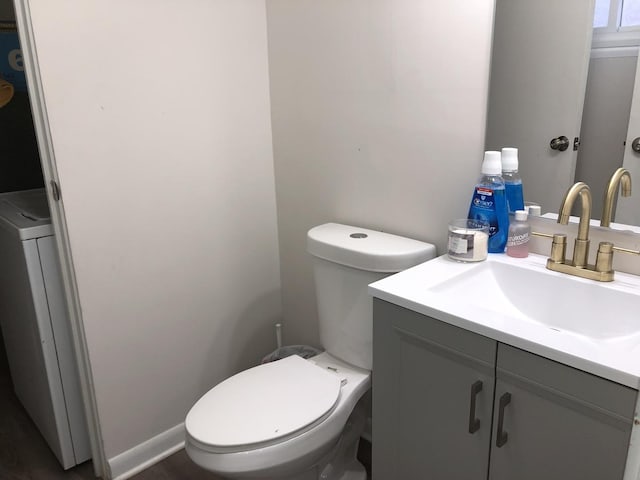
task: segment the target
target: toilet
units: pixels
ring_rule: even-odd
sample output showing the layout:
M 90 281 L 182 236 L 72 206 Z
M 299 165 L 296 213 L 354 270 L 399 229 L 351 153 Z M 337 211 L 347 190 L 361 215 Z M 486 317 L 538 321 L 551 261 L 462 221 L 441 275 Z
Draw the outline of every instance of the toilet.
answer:
M 309 359 L 293 356 L 245 370 L 221 382 L 199 399 L 189 412 L 185 421 L 187 454 L 198 465 L 225 478 L 284 480 L 366 480 L 366 471 L 356 458 L 359 439 L 366 423 L 367 412 L 361 399 L 371 386 L 372 352 L 372 301 L 367 292 L 367 284 L 435 257 L 435 246 L 423 242 L 381 232 L 335 223 L 329 223 L 312 228 L 307 235 L 307 248 L 312 257 L 319 318 L 320 340 L 325 352 Z

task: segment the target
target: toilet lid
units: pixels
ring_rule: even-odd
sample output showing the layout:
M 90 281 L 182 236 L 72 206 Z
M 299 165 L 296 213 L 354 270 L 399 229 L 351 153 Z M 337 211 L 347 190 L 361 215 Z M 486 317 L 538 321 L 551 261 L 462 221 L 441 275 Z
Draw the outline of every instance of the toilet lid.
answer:
M 186 418 L 185 427 L 191 437 L 203 444 L 214 447 L 228 448 L 268 442 L 283 437 L 289 436 L 309 426 L 330 412 L 338 400 L 341 386 L 341 377 L 295 355 L 275 362 L 264 364 L 242 372 L 220 383 L 202 397 L 192 408 Z

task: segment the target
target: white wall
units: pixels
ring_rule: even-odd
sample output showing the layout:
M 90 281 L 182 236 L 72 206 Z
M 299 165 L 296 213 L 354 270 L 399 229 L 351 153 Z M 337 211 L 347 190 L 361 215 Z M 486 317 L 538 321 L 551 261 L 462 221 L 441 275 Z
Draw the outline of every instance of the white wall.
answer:
M 69 232 L 105 450 L 110 459 L 180 424 L 197 398 L 223 378 L 254 363 L 275 346 L 272 324 L 280 318 L 280 282 L 269 104 L 265 3 L 248 0 L 167 0 L 160 2 L 120 0 L 34 0 L 30 1 L 37 52 Z
M 274 152 L 286 341 L 318 344 L 317 323 L 309 258 L 305 251 L 305 233 L 311 226 L 332 220 L 401 234 L 435 243 L 444 252 L 448 219 L 466 216 L 473 185 L 479 173 L 484 141 L 494 1 L 488 0 L 469 2 L 427 2 L 419 0 L 268 0 L 267 5 Z

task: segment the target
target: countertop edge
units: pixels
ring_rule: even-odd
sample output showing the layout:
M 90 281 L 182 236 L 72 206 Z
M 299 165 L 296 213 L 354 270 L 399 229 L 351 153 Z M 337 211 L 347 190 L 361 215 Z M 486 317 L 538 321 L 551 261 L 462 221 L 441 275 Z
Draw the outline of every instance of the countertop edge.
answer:
M 453 315 L 377 286 L 377 282 L 368 286 L 368 291 L 371 296 L 430 317 L 446 323 L 529 352 L 626 386 L 640 391 L 640 375 L 580 356 L 516 335 L 489 327 L 480 323 Z

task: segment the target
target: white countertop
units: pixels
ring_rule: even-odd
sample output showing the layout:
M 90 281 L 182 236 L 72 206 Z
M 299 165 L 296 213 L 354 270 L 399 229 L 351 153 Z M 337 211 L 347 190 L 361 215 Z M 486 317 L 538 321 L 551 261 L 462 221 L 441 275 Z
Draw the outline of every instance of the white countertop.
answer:
M 385 278 L 370 285 L 369 292 L 372 296 L 456 326 L 599 376 L 636 389 L 640 389 L 640 300 L 637 308 L 638 331 L 630 335 L 606 338 L 594 338 L 552 328 L 545 324 L 518 319 L 514 309 L 499 309 L 481 306 L 474 302 L 465 302 L 463 294 L 457 299 L 439 293 L 437 287 L 447 281 L 471 272 L 485 262 L 465 264 L 452 261 L 445 255 L 394 275 Z M 545 269 L 546 257 L 534 254 L 524 259 L 515 259 L 502 254 L 489 254 L 488 262 L 499 262 L 513 264 L 553 276 L 566 275 Z M 616 272 L 615 281 L 610 283 L 600 283 L 574 277 L 577 282 L 594 283 L 604 290 L 613 289 L 638 295 L 640 291 L 640 277 L 633 275 Z M 531 285 L 531 295 L 536 295 L 535 287 Z

